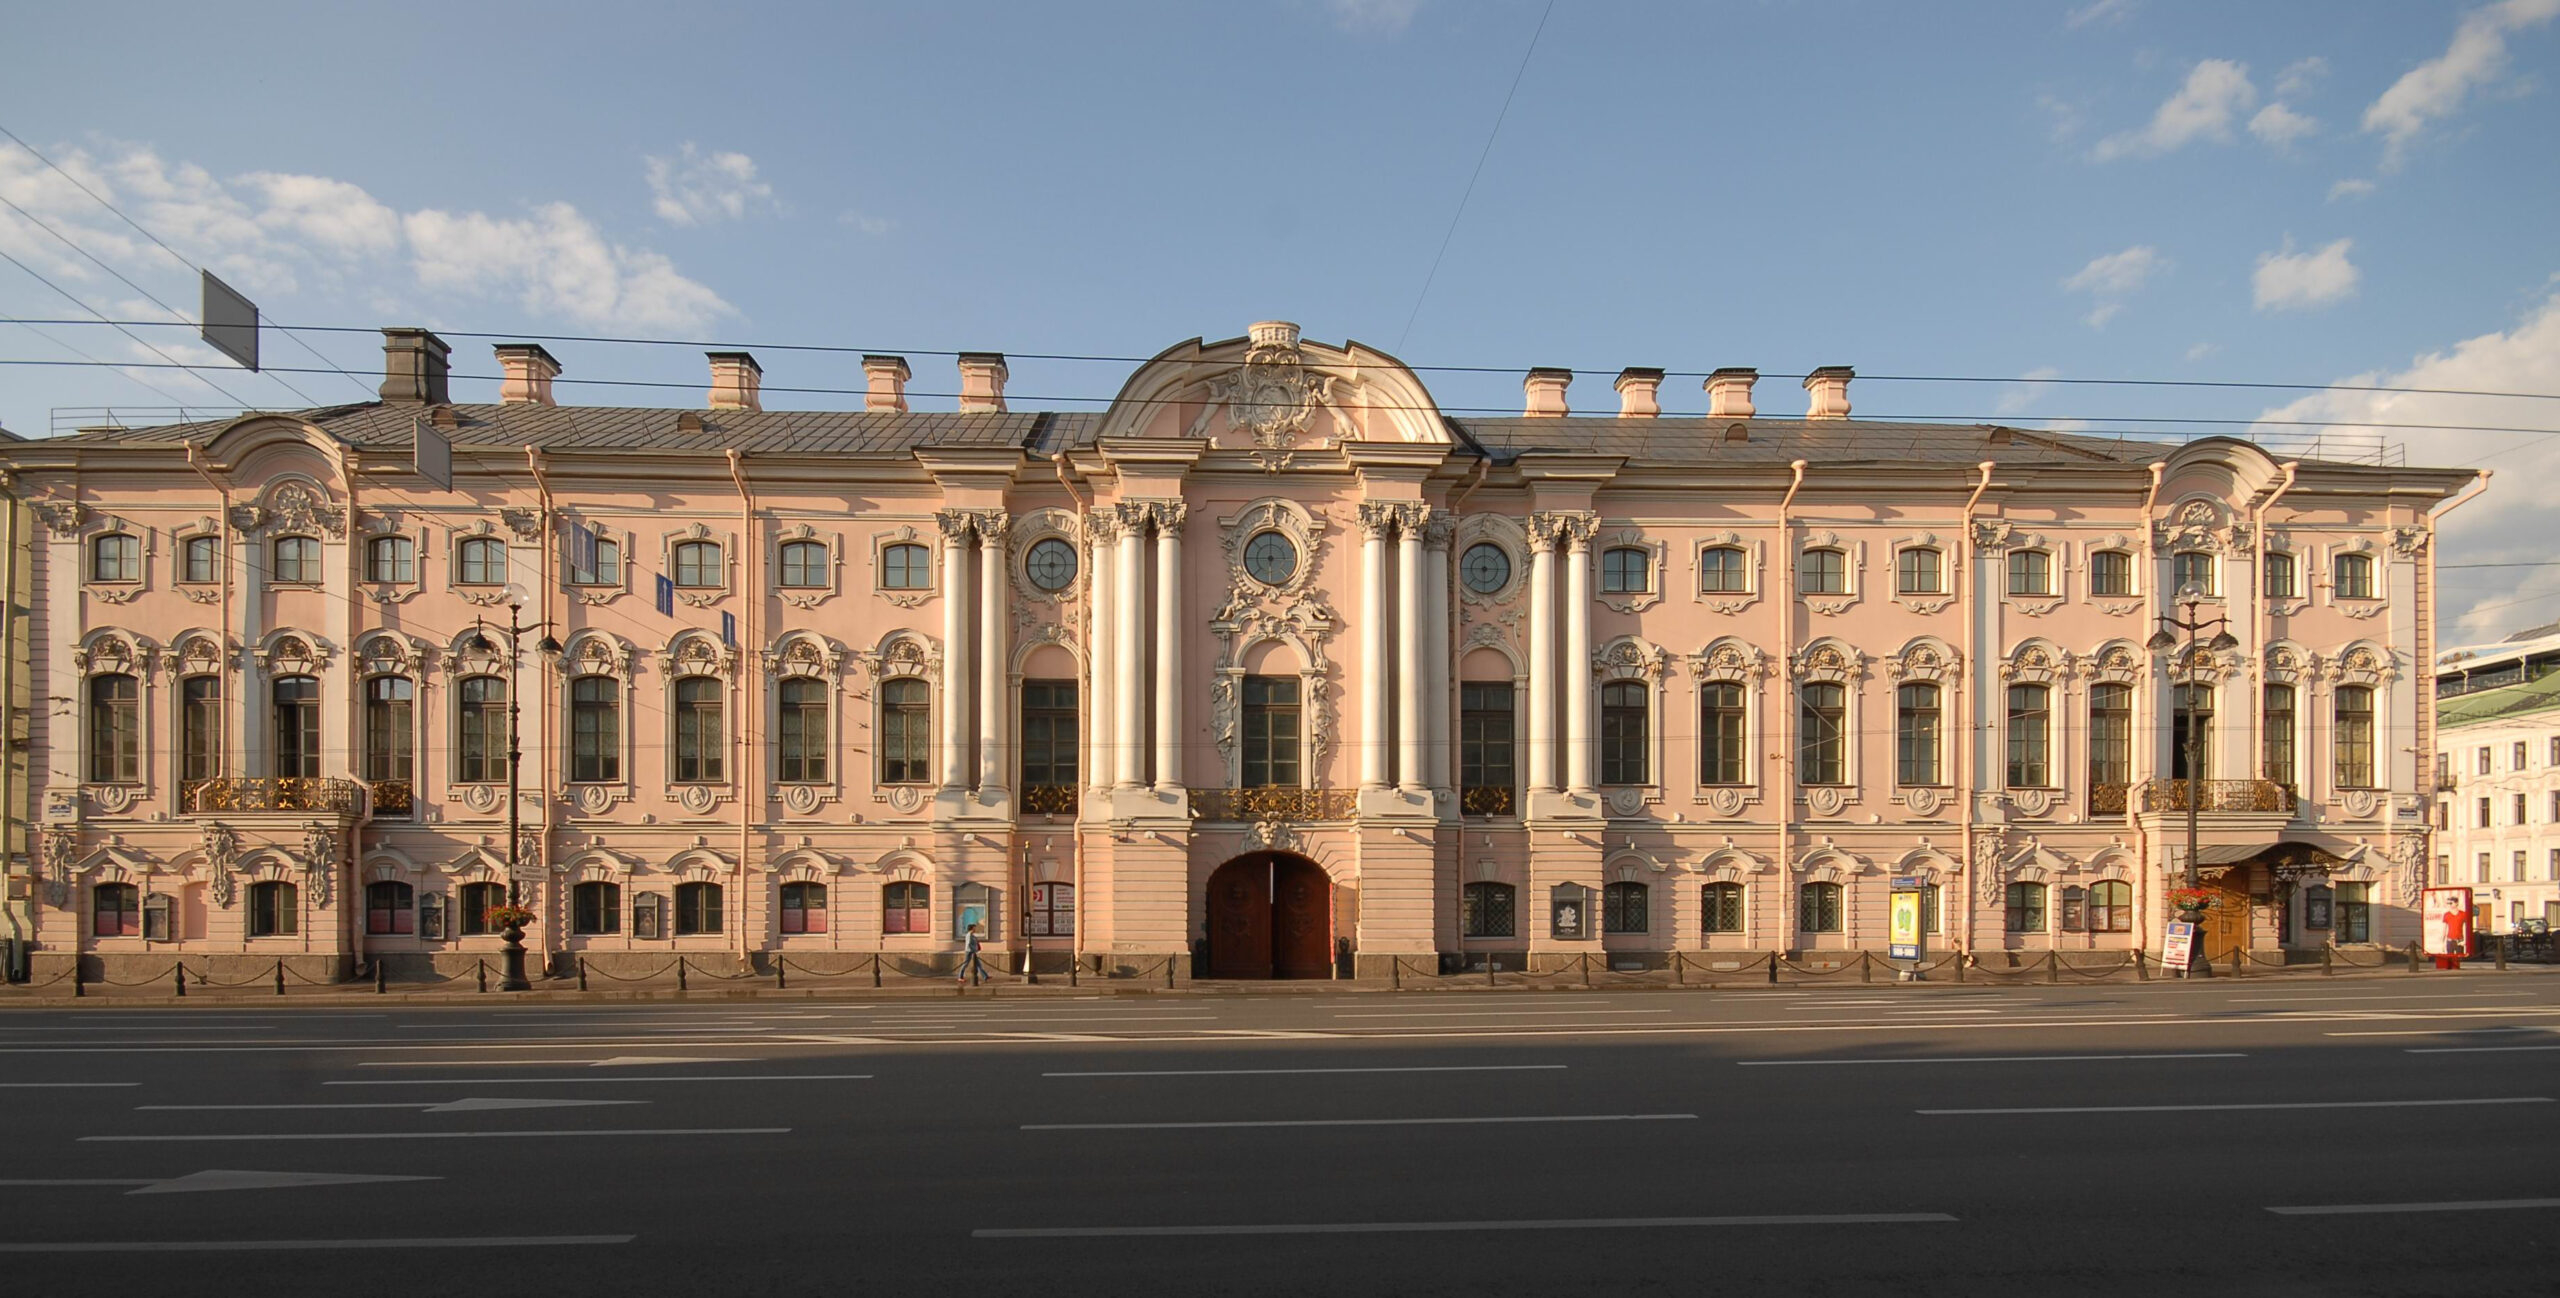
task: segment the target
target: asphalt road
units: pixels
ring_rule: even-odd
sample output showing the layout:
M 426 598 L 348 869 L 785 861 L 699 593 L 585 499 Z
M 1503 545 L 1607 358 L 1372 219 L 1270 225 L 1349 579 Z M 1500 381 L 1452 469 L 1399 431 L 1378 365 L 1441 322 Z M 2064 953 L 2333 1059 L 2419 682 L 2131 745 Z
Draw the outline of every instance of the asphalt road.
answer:
M 2560 1292 L 2560 977 L 2523 974 L 2179 985 L 1164 997 L 394 1009 L 111 1008 L 0 1013 L 0 1285 L 27 1294 L 1057 1294 L 1966 1293 L 2466 1294 Z

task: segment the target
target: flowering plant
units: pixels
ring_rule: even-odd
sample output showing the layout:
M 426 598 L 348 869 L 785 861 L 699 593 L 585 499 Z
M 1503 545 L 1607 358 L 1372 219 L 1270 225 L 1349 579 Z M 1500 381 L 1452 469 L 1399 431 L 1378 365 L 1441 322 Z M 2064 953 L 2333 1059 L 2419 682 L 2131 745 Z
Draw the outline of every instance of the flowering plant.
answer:
M 512 904 L 504 904 L 487 909 L 484 918 L 488 926 L 494 929 L 519 928 L 532 924 L 536 918 L 536 913 L 530 908 Z
M 2214 900 L 2213 894 L 2205 888 L 2171 888 L 2167 895 L 2168 906 L 2173 910 L 2205 910 L 2210 908 Z

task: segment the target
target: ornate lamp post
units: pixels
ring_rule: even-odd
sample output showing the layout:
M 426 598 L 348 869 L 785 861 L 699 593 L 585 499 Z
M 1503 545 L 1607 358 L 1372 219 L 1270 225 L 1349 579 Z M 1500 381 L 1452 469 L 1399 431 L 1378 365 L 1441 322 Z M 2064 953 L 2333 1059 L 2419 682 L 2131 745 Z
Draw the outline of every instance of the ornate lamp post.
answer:
M 2230 618 L 2199 619 L 2196 612 L 2206 596 L 2199 585 L 2190 583 L 2180 588 L 2174 597 L 2181 616 L 2160 615 L 2158 627 L 2145 644 L 2155 652 L 2181 648 L 2177 631 L 2186 633 L 2179 659 L 2188 664 L 2191 690 L 2198 636 L 2209 629 L 2216 632 L 2202 647 L 2217 653 L 2235 648 L 2238 642 L 2229 630 Z M 2187 843 L 2182 885 L 2191 897 L 2200 887 L 2199 856 L 2199 818 L 2203 794 L 2203 772 L 2206 750 L 2204 729 L 2195 709 L 2190 708 L 2181 747 L 2186 767 Z M 2181 908 L 2178 918 L 2189 924 L 2200 922 L 2202 911 L 2191 904 Z
M 530 595 L 520 584 L 508 582 L 501 596 L 509 611 L 509 621 L 505 631 L 508 658 L 507 803 L 507 828 L 508 906 L 503 931 L 504 946 L 501 991 L 531 990 L 525 969 L 523 933 L 526 916 L 517 879 L 520 849 L 520 696 L 518 669 L 522 634 L 550 627 L 549 621 L 525 624 L 520 619 Z M 488 634 L 497 629 L 475 618 L 475 631 L 464 647 L 478 653 L 495 652 Z M 535 648 L 546 655 L 559 653 L 561 645 L 546 633 Z

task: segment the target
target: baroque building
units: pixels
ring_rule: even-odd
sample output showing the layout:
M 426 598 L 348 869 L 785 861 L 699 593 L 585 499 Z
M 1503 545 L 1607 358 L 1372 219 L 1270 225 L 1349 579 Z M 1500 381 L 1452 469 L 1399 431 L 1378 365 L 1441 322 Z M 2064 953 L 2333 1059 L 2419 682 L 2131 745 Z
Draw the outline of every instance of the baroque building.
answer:
M 1012 410 L 1001 355 L 960 355 L 958 411 L 911 411 L 905 359 L 869 356 L 860 411 L 764 411 L 754 357 L 714 352 L 707 410 L 559 406 L 547 350 L 502 345 L 499 404 L 451 403 L 446 343 L 421 329 L 387 329 L 380 401 L 211 423 L 98 430 L 4 449 L 39 523 L 30 569 L 31 793 L 42 844 L 21 868 L 44 961 L 159 967 L 172 953 L 338 974 L 360 960 L 461 967 L 498 946 L 485 912 L 512 895 L 538 912 L 528 941 L 563 964 L 656 968 L 674 952 L 839 969 L 881 953 L 929 964 L 981 923 L 993 949 L 1046 968 L 1294 978 L 1406 968 L 1881 949 L 1889 880 L 1924 881 L 1932 946 L 1978 952 L 2121 950 L 2156 944 L 2193 813 L 2218 950 L 2407 940 L 2430 849 L 2420 754 L 2432 752 L 2432 518 L 2473 473 L 2275 458 L 2241 440 L 2153 441 L 1851 418 L 1847 368 L 1809 374 L 1802 417 L 1761 415 L 1751 369 L 1715 370 L 1704 417 L 1662 415 L 1659 369 L 1619 373 L 1614 412 L 1574 413 L 1567 370 L 1530 371 L 1518 418 L 1452 418 L 1395 357 L 1267 321 L 1239 339 L 1182 342 L 1139 367 L 1101 413 Z M 2184 611 L 2228 633 L 2154 649 L 2161 618 Z

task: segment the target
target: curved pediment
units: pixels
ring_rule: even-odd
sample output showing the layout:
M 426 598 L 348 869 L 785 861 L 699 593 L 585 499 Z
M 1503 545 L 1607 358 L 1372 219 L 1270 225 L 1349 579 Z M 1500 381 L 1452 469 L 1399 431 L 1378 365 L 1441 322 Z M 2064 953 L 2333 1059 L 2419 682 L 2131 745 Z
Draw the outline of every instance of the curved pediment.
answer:
M 1101 437 L 1199 438 L 1218 448 L 1268 455 L 1326 449 L 1351 440 L 1447 446 L 1452 440 L 1434 399 L 1412 370 L 1390 355 L 1352 340 L 1337 346 L 1304 341 L 1296 324 L 1271 320 L 1254 324 L 1246 336 L 1207 344 L 1196 338 L 1166 350 L 1140 367 L 1123 386 L 1104 418 Z

